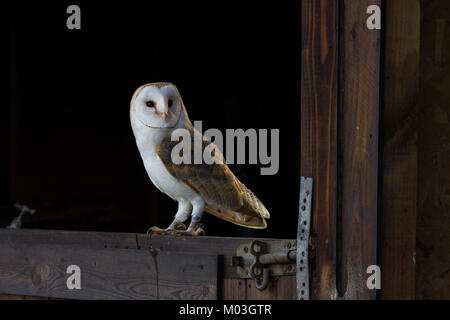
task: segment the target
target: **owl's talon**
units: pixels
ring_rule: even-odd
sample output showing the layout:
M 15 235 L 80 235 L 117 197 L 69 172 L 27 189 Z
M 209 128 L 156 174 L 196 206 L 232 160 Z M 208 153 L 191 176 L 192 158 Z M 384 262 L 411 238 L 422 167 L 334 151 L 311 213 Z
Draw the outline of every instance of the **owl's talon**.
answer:
M 180 230 L 183 231 L 187 230 L 187 228 L 185 224 L 183 223 L 181 223 L 177 225 L 176 230 Z
M 205 236 L 205 232 L 203 228 L 198 228 L 195 232 L 196 236 L 201 236 L 199 235 L 204 236 Z
M 159 229 L 158 227 L 152 226 L 154 227 L 150 227 L 146 232 L 147 235 L 151 234 L 156 231 L 157 227 Z
M 176 234 L 177 230 L 171 229 L 173 228 L 162 229 L 158 227 L 154 226 L 147 230 L 147 234 L 154 235 L 172 235 Z
M 177 236 L 199 236 L 203 235 L 204 237 L 205 233 L 204 230 L 202 228 L 198 228 L 194 231 L 192 230 L 178 231 L 176 233 Z

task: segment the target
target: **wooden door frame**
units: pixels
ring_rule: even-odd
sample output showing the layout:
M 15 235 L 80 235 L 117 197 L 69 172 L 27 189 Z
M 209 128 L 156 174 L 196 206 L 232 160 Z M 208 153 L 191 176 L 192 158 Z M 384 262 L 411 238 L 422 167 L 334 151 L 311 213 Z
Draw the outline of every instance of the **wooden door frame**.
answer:
M 316 257 L 311 269 L 312 299 L 375 299 L 376 291 L 367 289 L 367 267 L 377 264 L 378 165 L 380 52 L 381 39 L 379 30 L 370 30 L 366 27 L 367 9 L 371 4 L 381 6 L 381 0 L 338 1 L 330 0 L 302 0 L 302 64 L 301 93 L 302 97 L 301 116 L 301 175 L 314 177 L 312 224 L 312 242 Z

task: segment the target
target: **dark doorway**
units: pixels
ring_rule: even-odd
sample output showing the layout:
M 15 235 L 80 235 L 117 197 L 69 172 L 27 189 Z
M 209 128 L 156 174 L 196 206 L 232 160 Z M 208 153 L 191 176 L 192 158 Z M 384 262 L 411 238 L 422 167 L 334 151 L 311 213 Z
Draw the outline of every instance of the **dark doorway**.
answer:
M 129 122 L 129 101 L 134 90 L 141 84 L 158 81 L 171 81 L 179 88 L 191 120 L 202 120 L 204 128 L 280 129 L 280 170 L 275 176 L 260 176 L 260 165 L 230 165 L 232 170 L 265 204 L 272 216 L 265 231 L 254 231 L 235 226 L 205 214 L 207 235 L 253 236 L 295 238 L 298 207 L 300 152 L 300 68 L 301 58 L 300 1 L 274 5 L 257 2 L 190 2 L 156 1 L 95 4 L 83 1 L 78 3 L 81 9 L 81 30 L 67 30 L 66 25 L 68 2 L 53 4 L 35 3 L 11 7 L 8 14 L 9 73 L 10 93 L 3 109 L 6 138 L 1 140 L 8 155 L 3 163 L 5 198 L 6 203 L 22 202 L 39 209 L 37 214 L 24 220 L 24 228 L 141 232 L 153 225 L 167 226 L 176 210 L 176 203 L 155 188 L 147 176 L 134 141 Z M 1 222 L 5 226 L 14 215 L 2 215 Z

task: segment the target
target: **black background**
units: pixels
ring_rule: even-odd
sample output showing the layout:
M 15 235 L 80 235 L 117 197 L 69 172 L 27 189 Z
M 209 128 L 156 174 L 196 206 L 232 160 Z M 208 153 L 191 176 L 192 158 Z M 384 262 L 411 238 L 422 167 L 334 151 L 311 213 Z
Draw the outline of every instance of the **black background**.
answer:
M 3 30 L 6 60 L 5 73 L 8 91 L 2 107 L 2 186 L 1 204 L 25 203 L 38 209 L 37 215 L 24 219 L 24 227 L 31 228 L 133 232 L 145 232 L 151 225 L 168 226 L 177 208 L 177 204 L 153 186 L 145 171 L 135 144 L 129 121 L 129 101 L 135 89 L 144 83 L 169 80 L 178 86 L 191 121 L 203 120 L 203 129 L 250 128 L 280 129 L 280 170 L 275 176 L 260 176 L 260 165 L 230 165 L 231 170 L 260 198 L 272 215 L 267 230 L 257 231 L 241 228 L 205 214 L 203 218 L 207 235 L 251 236 L 289 238 L 295 238 L 298 209 L 300 154 L 300 84 L 301 40 L 300 1 L 265 3 L 254 1 L 196 1 L 96 2 L 79 1 L 53 3 L 20 3 L 3 9 L 3 20 L 7 25 Z M 66 26 L 66 7 L 75 3 L 81 7 L 81 30 L 68 30 Z M 10 213 L 3 213 L 0 220 L 4 225 L 15 216 Z

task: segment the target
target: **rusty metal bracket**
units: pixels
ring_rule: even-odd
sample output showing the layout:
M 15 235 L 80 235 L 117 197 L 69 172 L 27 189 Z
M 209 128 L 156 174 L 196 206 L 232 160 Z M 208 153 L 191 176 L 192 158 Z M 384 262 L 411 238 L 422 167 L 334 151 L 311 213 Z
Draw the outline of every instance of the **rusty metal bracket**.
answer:
M 296 244 L 296 240 L 283 240 L 271 242 L 266 242 L 255 240 L 250 243 L 239 246 L 236 251 L 236 256 L 232 257 L 232 265 L 237 267 L 237 273 L 241 278 L 254 279 L 256 288 L 263 291 L 268 285 L 270 276 L 295 275 Z
M 296 258 L 297 296 L 297 300 L 309 300 L 310 296 L 309 272 L 309 263 L 308 248 L 310 232 L 312 197 L 313 179 L 309 178 L 301 177 L 299 213 L 296 249 L 297 254 Z

